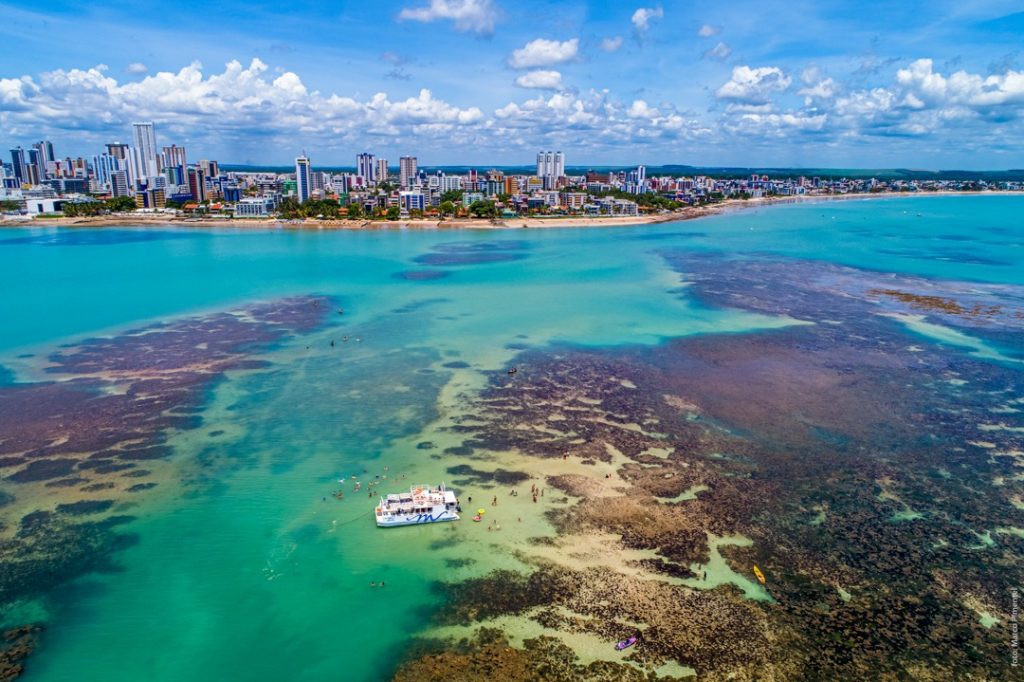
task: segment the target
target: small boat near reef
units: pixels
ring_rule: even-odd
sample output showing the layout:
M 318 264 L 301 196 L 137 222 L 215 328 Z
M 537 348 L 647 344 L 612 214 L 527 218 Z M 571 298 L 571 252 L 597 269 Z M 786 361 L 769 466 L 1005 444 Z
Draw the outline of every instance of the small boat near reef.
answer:
M 442 482 L 440 486 L 434 487 L 423 485 L 412 486 L 408 493 L 389 494 L 380 498 L 380 502 L 375 511 L 376 523 L 378 527 L 391 527 L 424 524 L 459 520 L 460 505 L 454 491 L 447 489 Z
M 754 565 L 753 568 L 753 572 L 760 584 L 764 585 L 766 581 L 765 575 L 761 571 L 758 566 Z
M 615 645 L 615 650 L 621 651 L 634 645 L 638 640 L 637 636 L 632 636 L 627 639 L 619 641 Z

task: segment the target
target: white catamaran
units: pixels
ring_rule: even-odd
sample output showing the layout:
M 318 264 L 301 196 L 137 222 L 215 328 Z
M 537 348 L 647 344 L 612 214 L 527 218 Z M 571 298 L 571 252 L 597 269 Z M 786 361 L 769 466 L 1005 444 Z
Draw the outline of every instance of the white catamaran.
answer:
M 446 489 L 443 483 L 437 487 L 422 485 L 413 486 L 408 493 L 389 494 L 380 498 L 380 502 L 375 510 L 376 522 L 378 527 L 391 527 L 459 520 L 459 503 L 454 491 Z

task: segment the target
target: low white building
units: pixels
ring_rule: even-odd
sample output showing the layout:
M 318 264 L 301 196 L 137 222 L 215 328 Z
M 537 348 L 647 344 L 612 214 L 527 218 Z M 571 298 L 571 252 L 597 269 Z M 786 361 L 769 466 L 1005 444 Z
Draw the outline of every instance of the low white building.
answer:
M 268 217 L 276 209 L 276 203 L 273 197 L 245 197 L 235 204 L 234 209 L 234 216 L 237 218 Z
M 65 201 L 64 199 L 36 197 L 25 197 L 25 207 L 28 215 L 52 214 L 62 212 Z
M 608 197 L 603 197 L 597 201 L 601 214 L 614 215 L 622 215 L 633 216 L 638 215 L 638 204 L 633 201 Z

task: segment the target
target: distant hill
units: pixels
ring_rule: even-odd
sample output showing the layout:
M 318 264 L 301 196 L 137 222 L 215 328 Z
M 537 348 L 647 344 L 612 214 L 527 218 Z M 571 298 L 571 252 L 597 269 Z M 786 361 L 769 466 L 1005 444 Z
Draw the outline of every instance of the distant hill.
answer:
M 1024 169 L 977 171 L 962 170 L 876 169 L 730 167 L 708 167 L 681 165 L 664 165 L 660 166 L 647 166 L 647 175 L 652 176 L 670 175 L 675 176 L 687 176 L 702 175 L 719 178 L 743 178 L 753 174 L 768 175 L 774 178 L 799 176 L 829 178 L 866 178 L 916 180 L 953 180 L 1024 181 Z M 440 170 L 448 174 L 464 174 L 473 168 L 482 174 L 490 169 L 495 168 L 507 174 L 528 174 L 534 172 L 534 166 L 506 166 L 481 164 L 473 166 L 422 166 L 421 169 L 429 173 Z M 294 166 L 220 164 L 223 170 L 241 172 L 266 172 L 285 173 L 294 172 Z M 588 171 L 603 173 L 628 170 L 635 166 L 569 166 L 566 171 L 568 175 L 582 175 Z M 314 170 L 355 173 L 355 167 L 339 166 L 314 166 Z M 397 174 L 397 166 L 392 170 Z

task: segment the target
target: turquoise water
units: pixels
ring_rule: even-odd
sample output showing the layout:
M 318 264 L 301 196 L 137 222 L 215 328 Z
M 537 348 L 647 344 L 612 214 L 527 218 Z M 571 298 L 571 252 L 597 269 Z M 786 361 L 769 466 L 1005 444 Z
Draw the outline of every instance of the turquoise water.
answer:
M 0 362 L 23 379 L 36 375 L 40 356 L 63 343 L 164 320 L 298 294 L 330 294 L 346 308 L 323 329 L 264 350 L 268 371 L 231 373 L 209 395 L 202 428 L 175 436 L 172 472 L 158 488 L 125 511 L 138 517 L 125 530 L 139 534 L 139 544 L 117 555 L 122 571 L 88 576 L 45 598 L 4 613 L 5 622 L 33 613 L 49 622 L 41 650 L 31 659 L 25 680 L 120 679 L 381 679 L 438 602 L 430 582 L 516 562 L 480 537 L 479 526 L 450 524 L 407 531 L 377 531 L 366 514 L 374 500 L 348 491 L 341 502 L 330 497 L 339 477 L 407 476 L 401 483 L 440 480 L 453 461 L 433 459 L 415 446 L 435 422 L 449 415 L 451 394 L 479 383 L 480 371 L 500 367 L 523 347 L 562 342 L 590 345 L 653 344 L 682 335 L 763 330 L 797 322 L 736 311 L 708 309 L 687 298 L 683 282 L 654 251 L 668 247 L 702 253 L 767 254 L 824 260 L 873 270 L 988 283 L 1024 284 L 1024 197 L 930 197 L 775 206 L 680 223 L 627 228 L 351 232 L 215 230 L 8 230 L 0 235 Z M 481 243 L 514 239 L 505 251 L 521 257 L 505 262 L 443 266 L 422 265 L 413 260 L 449 243 Z M 425 268 L 450 273 L 439 280 L 409 281 L 395 274 Z M 543 519 L 525 519 L 534 533 L 550 532 Z M 455 569 L 444 560 L 468 557 L 478 563 Z M 464 370 L 443 367 L 455 359 L 469 364 Z

